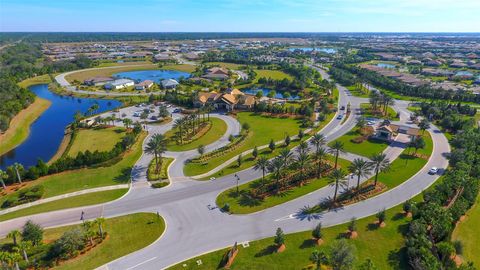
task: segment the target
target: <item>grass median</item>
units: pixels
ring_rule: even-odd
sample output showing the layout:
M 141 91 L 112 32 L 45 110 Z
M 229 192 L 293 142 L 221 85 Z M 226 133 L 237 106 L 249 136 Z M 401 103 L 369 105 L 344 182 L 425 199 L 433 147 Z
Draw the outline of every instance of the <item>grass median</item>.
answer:
M 119 198 L 125 194 L 129 189 L 117 189 L 115 190 L 103 191 L 86 194 L 67 198 L 45 203 L 5 214 L 0 216 L 0 221 L 3 221 L 20 217 L 32 215 L 47 212 L 65 209 L 92 205 L 99 204 L 107 202 L 112 201 Z
M 116 127 L 109 127 L 107 128 L 100 128 L 80 129 L 76 135 L 70 147 L 68 152 L 68 156 L 75 157 L 79 152 L 83 152 L 87 151 L 93 152 L 97 151 L 101 152 L 105 151 L 109 151 L 113 149 L 116 143 L 120 142 L 123 136 L 125 136 L 125 129 Z

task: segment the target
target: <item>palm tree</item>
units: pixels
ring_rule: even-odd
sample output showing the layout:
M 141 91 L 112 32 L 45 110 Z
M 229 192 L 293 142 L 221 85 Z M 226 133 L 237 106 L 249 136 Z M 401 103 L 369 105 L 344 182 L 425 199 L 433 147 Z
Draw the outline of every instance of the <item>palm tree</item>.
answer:
M 6 185 L 4 181 L 8 176 L 6 172 L 2 170 L 0 170 L 0 183 L 1 183 L 4 190 L 8 189 L 7 188 Z
M 183 127 L 185 123 L 185 119 L 181 118 L 175 120 L 174 125 L 173 127 L 179 130 L 179 134 L 180 134 L 179 138 L 180 140 L 180 144 L 183 144 Z
M 327 150 L 323 147 L 320 147 L 314 154 L 315 161 L 318 163 L 317 172 L 317 178 L 319 178 L 321 174 L 321 167 L 323 162 L 322 162 L 325 157 L 326 159 L 327 154 Z
M 124 118 L 122 121 L 126 129 L 130 129 L 129 128 L 133 123 L 133 121 L 129 118 Z
M 309 161 L 310 161 L 310 157 L 307 153 L 303 152 L 297 156 L 296 163 L 297 164 L 300 171 L 300 179 L 301 179 L 300 183 L 303 184 L 304 178 L 304 173 Z
M 283 162 L 284 169 L 286 169 L 291 163 L 293 156 L 293 154 L 288 150 L 290 149 L 285 148 L 283 149 L 282 149 L 279 155 L 279 158 L 281 158 Z
M 430 128 L 430 124 L 428 120 L 424 118 L 425 119 L 422 119 L 418 125 L 420 129 L 422 132 L 423 135 L 425 131 L 426 130 Z
M 297 148 L 297 152 L 300 154 L 302 153 L 306 153 L 308 150 L 308 143 L 304 141 L 300 143 Z
M 328 258 L 324 252 L 323 251 L 319 251 L 315 249 L 312 253 L 310 257 L 310 261 L 314 263 L 316 266 L 315 270 L 319 270 L 321 269 L 321 265 L 324 264 L 328 263 Z
M 357 176 L 357 182 L 356 189 L 358 193 L 360 182 L 361 177 L 366 177 L 371 172 L 372 168 L 372 164 L 365 160 L 360 158 L 355 158 L 349 167 L 349 171 Z
M 20 177 L 19 169 L 23 169 L 23 166 L 22 165 L 18 163 L 14 163 L 13 166 L 15 170 L 18 182 L 21 184 L 22 184 L 21 175 Z
M 330 175 L 329 177 L 335 182 L 335 190 L 333 199 L 333 203 L 335 203 L 337 198 L 338 190 L 339 186 L 345 187 L 348 185 L 348 181 L 346 177 L 346 173 L 343 170 L 339 169 L 334 169 L 334 170 Z
M 13 241 L 13 245 L 17 246 L 18 242 L 19 237 L 20 239 L 21 234 L 19 230 L 14 230 L 10 231 L 7 235 L 7 238 L 11 238 Z
M 376 92 L 378 91 L 371 91 L 369 95 L 369 101 L 371 105 L 372 109 L 372 111 L 375 111 L 377 107 L 377 105 L 380 99 L 380 95 Z
M 27 251 L 32 247 L 32 243 L 29 241 L 21 241 L 19 245 L 15 249 L 15 251 L 23 253 L 22 254 L 24 259 L 28 264 L 29 260 L 28 258 Z
M 373 155 L 371 158 L 372 161 L 370 163 L 374 170 L 375 174 L 375 178 L 374 185 L 376 186 L 378 179 L 378 174 L 381 172 L 389 170 L 390 166 L 390 161 L 386 156 L 384 153 L 380 153 Z
M 364 128 L 366 124 L 366 121 L 364 117 L 360 117 L 360 119 L 359 117 L 356 124 L 356 128 L 357 127 L 360 129 Z
M 94 225 L 95 223 L 98 227 L 100 237 L 103 237 L 103 226 L 105 222 L 105 218 L 99 217 L 94 220 Z
M 164 136 L 161 134 L 154 134 L 147 144 L 146 147 L 145 152 L 150 154 L 154 154 L 156 167 L 154 172 L 158 173 L 161 163 L 161 158 L 162 154 L 166 151 L 166 142 Z
M 94 245 L 93 238 L 95 235 L 95 231 L 93 229 L 94 223 L 91 221 L 86 221 L 83 223 L 85 234 L 85 235 L 88 239 L 90 243 L 91 247 L 92 246 Z
M 315 148 L 316 152 L 318 152 L 320 148 L 321 147 L 326 144 L 326 140 L 324 135 L 319 133 L 316 133 L 312 138 L 310 142 Z
M 274 174 L 276 181 L 277 191 L 277 193 L 280 187 L 279 183 L 281 175 L 281 172 L 284 167 L 284 162 L 282 158 L 281 157 L 277 157 L 272 160 L 269 165 L 269 171 L 274 173 Z
M 270 163 L 266 157 L 262 156 L 256 161 L 254 168 L 256 170 L 261 170 L 262 172 L 262 185 L 264 184 L 264 180 L 266 171 L 267 171 L 270 164 Z
M 203 155 L 205 152 L 205 146 L 203 145 L 199 145 L 197 149 L 197 150 L 201 157 L 202 155 L 203 157 Z
M 384 115 L 387 115 L 388 111 L 388 106 L 392 105 L 394 104 L 394 100 L 391 96 L 387 95 L 384 95 L 383 99 L 384 107 L 383 112 L 384 110 Z
M 339 141 L 335 141 L 331 147 L 331 148 L 330 152 L 335 155 L 335 162 L 334 169 L 337 169 L 338 162 L 338 158 L 340 153 L 345 153 L 344 146 L 344 144 L 343 143 Z

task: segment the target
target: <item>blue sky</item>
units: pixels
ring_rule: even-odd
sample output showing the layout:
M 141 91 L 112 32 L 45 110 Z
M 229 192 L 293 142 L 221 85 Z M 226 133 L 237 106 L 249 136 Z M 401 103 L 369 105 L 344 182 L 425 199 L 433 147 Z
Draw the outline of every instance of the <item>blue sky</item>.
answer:
M 0 0 L 0 31 L 102 31 L 135 32 L 480 32 L 480 0 L 216 0 L 94 0 Z

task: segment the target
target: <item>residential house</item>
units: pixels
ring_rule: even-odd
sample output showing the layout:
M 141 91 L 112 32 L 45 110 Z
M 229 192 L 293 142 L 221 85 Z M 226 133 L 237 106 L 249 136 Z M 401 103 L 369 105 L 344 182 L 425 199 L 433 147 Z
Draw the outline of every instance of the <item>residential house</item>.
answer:
M 85 85 L 92 86 L 101 86 L 114 81 L 114 79 L 110 77 L 104 77 L 99 76 L 90 78 L 84 80 L 83 84 Z
M 166 79 L 161 81 L 161 84 L 164 89 L 175 89 L 179 84 L 179 82 L 173 79 Z
M 131 86 L 134 86 L 134 81 L 129 79 L 118 79 L 114 81 L 106 84 L 104 86 L 105 89 L 110 90 L 116 90 L 124 88 Z
M 388 123 L 382 125 L 376 129 L 374 136 L 375 138 L 388 141 L 392 141 L 399 133 L 408 135 L 410 139 L 410 141 L 414 141 L 419 135 L 419 130 L 418 128 L 405 125 L 400 125 Z
M 228 89 L 225 93 L 209 92 L 199 92 L 197 98 L 194 102 L 194 106 L 198 107 L 202 107 L 208 105 L 212 105 L 215 109 L 231 111 L 235 109 L 252 109 L 255 103 L 255 97 L 252 95 L 248 95 L 244 93 L 237 89 Z
M 219 67 L 215 67 L 208 69 L 208 70 L 206 74 L 202 76 L 204 78 L 216 80 L 227 80 L 229 77 L 229 73 L 227 69 Z
M 135 85 L 135 90 L 145 90 L 151 88 L 153 85 L 153 81 L 149 80 L 144 80 L 146 81 L 143 81 Z

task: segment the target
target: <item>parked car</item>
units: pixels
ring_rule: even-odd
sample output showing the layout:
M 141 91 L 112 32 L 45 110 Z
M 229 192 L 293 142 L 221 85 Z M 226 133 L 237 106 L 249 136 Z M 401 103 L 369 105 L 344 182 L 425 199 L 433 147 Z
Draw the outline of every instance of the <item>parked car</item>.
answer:
M 341 106 L 340 110 L 345 110 L 345 106 Z
M 181 111 L 181 109 L 179 108 L 177 108 L 173 110 L 173 113 L 180 113 Z
M 433 175 L 437 174 L 438 172 L 438 168 L 437 167 L 433 167 L 429 170 L 428 174 Z

